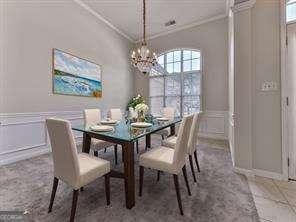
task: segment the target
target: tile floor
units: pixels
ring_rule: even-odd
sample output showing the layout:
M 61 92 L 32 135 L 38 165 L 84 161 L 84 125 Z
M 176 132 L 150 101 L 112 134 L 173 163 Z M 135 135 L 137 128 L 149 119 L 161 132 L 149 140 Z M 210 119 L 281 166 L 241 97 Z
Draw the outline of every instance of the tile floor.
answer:
M 296 222 L 296 182 L 292 181 L 280 181 L 256 176 L 254 177 L 249 177 L 248 180 L 249 184 L 256 206 L 259 216 L 262 222 Z

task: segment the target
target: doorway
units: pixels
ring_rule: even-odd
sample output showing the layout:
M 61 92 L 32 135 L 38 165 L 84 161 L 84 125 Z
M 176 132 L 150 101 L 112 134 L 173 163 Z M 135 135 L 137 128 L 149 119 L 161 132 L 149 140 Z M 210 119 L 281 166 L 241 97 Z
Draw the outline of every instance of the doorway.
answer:
M 296 23 L 292 23 L 287 25 L 286 30 L 287 28 L 287 36 L 286 59 L 286 84 L 287 96 L 286 100 L 287 110 L 287 144 L 289 148 L 288 155 L 288 174 L 290 179 L 296 179 Z
M 282 92 L 284 93 L 284 100 L 283 109 L 284 113 L 283 118 L 283 154 L 287 153 L 286 154 L 287 158 L 287 175 L 289 179 L 296 180 L 296 1 L 290 0 L 286 1 L 282 10 L 283 12 L 282 21 L 284 24 L 285 33 L 284 60 L 281 64 L 285 66 L 284 68 L 284 72 L 283 84 L 283 88 Z M 285 165 L 283 168 L 285 174 Z M 284 164 L 286 159 L 283 159 Z

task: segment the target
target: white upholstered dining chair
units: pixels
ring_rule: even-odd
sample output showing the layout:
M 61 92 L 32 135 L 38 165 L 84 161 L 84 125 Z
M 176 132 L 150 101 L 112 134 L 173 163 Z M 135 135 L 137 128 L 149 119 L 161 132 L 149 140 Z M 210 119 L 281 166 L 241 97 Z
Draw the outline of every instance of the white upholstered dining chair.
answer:
M 113 120 L 123 120 L 123 115 L 121 109 L 117 108 L 112 108 L 114 109 L 110 109 L 110 118 Z M 138 154 L 139 152 L 139 143 L 137 139 L 136 141 L 136 150 Z M 132 112 L 135 117 L 136 112 L 133 110 Z M 122 154 L 122 159 L 124 158 Z
M 193 118 L 192 125 L 191 125 L 189 138 L 187 146 L 187 152 L 189 159 L 191 169 L 194 181 L 195 182 L 196 182 L 196 178 L 194 170 L 193 161 L 193 156 L 194 156 L 197 167 L 198 172 L 200 172 L 200 169 L 198 161 L 197 156 L 196 148 L 198 144 L 198 133 L 201 117 L 202 114 L 200 113 L 195 113 Z M 167 138 L 168 139 L 162 141 L 162 145 L 167 147 L 174 148 L 175 148 L 178 136 L 174 136 Z
M 155 148 L 141 155 L 140 156 L 139 164 L 140 166 L 140 183 L 139 196 L 143 195 L 142 194 L 143 179 L 144 171 L 144 167 L 153 169 L 173 174 L 174 181 L 180 212 L 181 215 L 183 215 L 183 212 L 178 179 L 178 175 L 182 170 L 189 196 L 191 194 L 187 178 L 185 159 L 187 144 L 190 132 L 191 123 L 193 118 L 192 114 L 191 116 L 183 117 L 179 130 L 179 134 L 176 143 L 175 149 L 170 148 L 162 146 Z
M 114 109 L 110 109 L 110 118 L 113 120 L 119 120 L 119 121 L 123 119 L 123 115 L 121 109 L 117 108 L 112 108 Z
M 61 180 L 73 188 L 73 196 L 70 222 L 74 220 L 77 204 L 79 189 L 100 177 L 105 175 L 105 188 L 107 203 L 109 206 L 110 200 L 110 162 L 84 153 L 78 153 L 69 121 L 65 120 L 51 118 L 46 120 L 46 125 L 48 130 L 52 151 L 54 171 L 54 177 L 52 190 L 48 213 L 51 212 L 59 180 Z
M 117 144 L 116 144 L 106 141 L 98 139 L 92 138 L 91 141 L 91 148 L 94 152 L 94 154 L 97 158 L 98 156 L 98 151 L 104 149 L 106 153 L 106 148 L 113 146 L 114 146 L 115 162 L 116 165 L 118 161 L 117 158 Z M 91 125 L 98 124 L 101 120 L 101 113 L 100 109 L 85 109 L 84 112 L 84 124 L 87 125 Z
M 162 117 L 170 119 L 174 119 L 175 117 L 175 109 L 171 107 L 164 107 Z M 166 129 L 163 129 L 159 131 L 155 132 L 155 134 L 161 135 L 161 136 L 163 140 L 171 134 L 170 129 L 168 128 L 164 128 Z

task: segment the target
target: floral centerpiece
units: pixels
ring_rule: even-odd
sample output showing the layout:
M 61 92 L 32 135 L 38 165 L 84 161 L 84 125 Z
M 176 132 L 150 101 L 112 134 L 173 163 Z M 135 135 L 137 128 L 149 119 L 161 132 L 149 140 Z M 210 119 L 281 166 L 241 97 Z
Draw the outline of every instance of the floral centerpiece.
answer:
M 146 113 L 147 115 L 149 110 L 148 104 L 147 106 L 145 103 L 138 103 L 140 104 L 136 105 L 135 110 L 137 111 L 138 115 L 138 121 L 140 122 L 144 122 L 145 120 Z
M 128 110 L 131 106 L 134 110 L 135 108 L 138 104 L 144 103 L 145 105 L 146 103 L 142 95 L 138 94 L 138 95 L 133 97 L 129 102 L 127 106 L 127 108 Z
M 149 109 L 149 108 L 145 101 L 143 96 L 139 94 L 138 95 L 133 97 L 129 102 L 127 106 L 127 110 L 129 111 L 129 114 L 131 117 L 136 119 L 137 117 L 137 121 L 141 121 L 141 122 L 145 121 L 145 118 L 148 113 Z

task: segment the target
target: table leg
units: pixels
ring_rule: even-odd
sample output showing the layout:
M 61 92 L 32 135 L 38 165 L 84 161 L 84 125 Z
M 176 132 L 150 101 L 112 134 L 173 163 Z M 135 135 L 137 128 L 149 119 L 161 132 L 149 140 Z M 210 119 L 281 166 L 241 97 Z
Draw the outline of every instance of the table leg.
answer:
M 128 142 L 121 145 L 123 146 L 122 149 L 124 153 L 124 172 L 125 188 L 126 208 L 131 209 L 135 204 L 135 185 L 134 166 L 134 142 Z
M 175 134 L 175 124 L 172 124 L 170 127 L 170 132 L 171 132 L 170 136 L 174 136 Z
M 147 134 L 146 137 L 146 150 L 149 148 L 151 148 L 151 134 Z
M 89 153 L 90 152 L 91 138 L 89 134 L 85 133 L 83 133 L 83 143 L 82 152 L 87 153 Z

